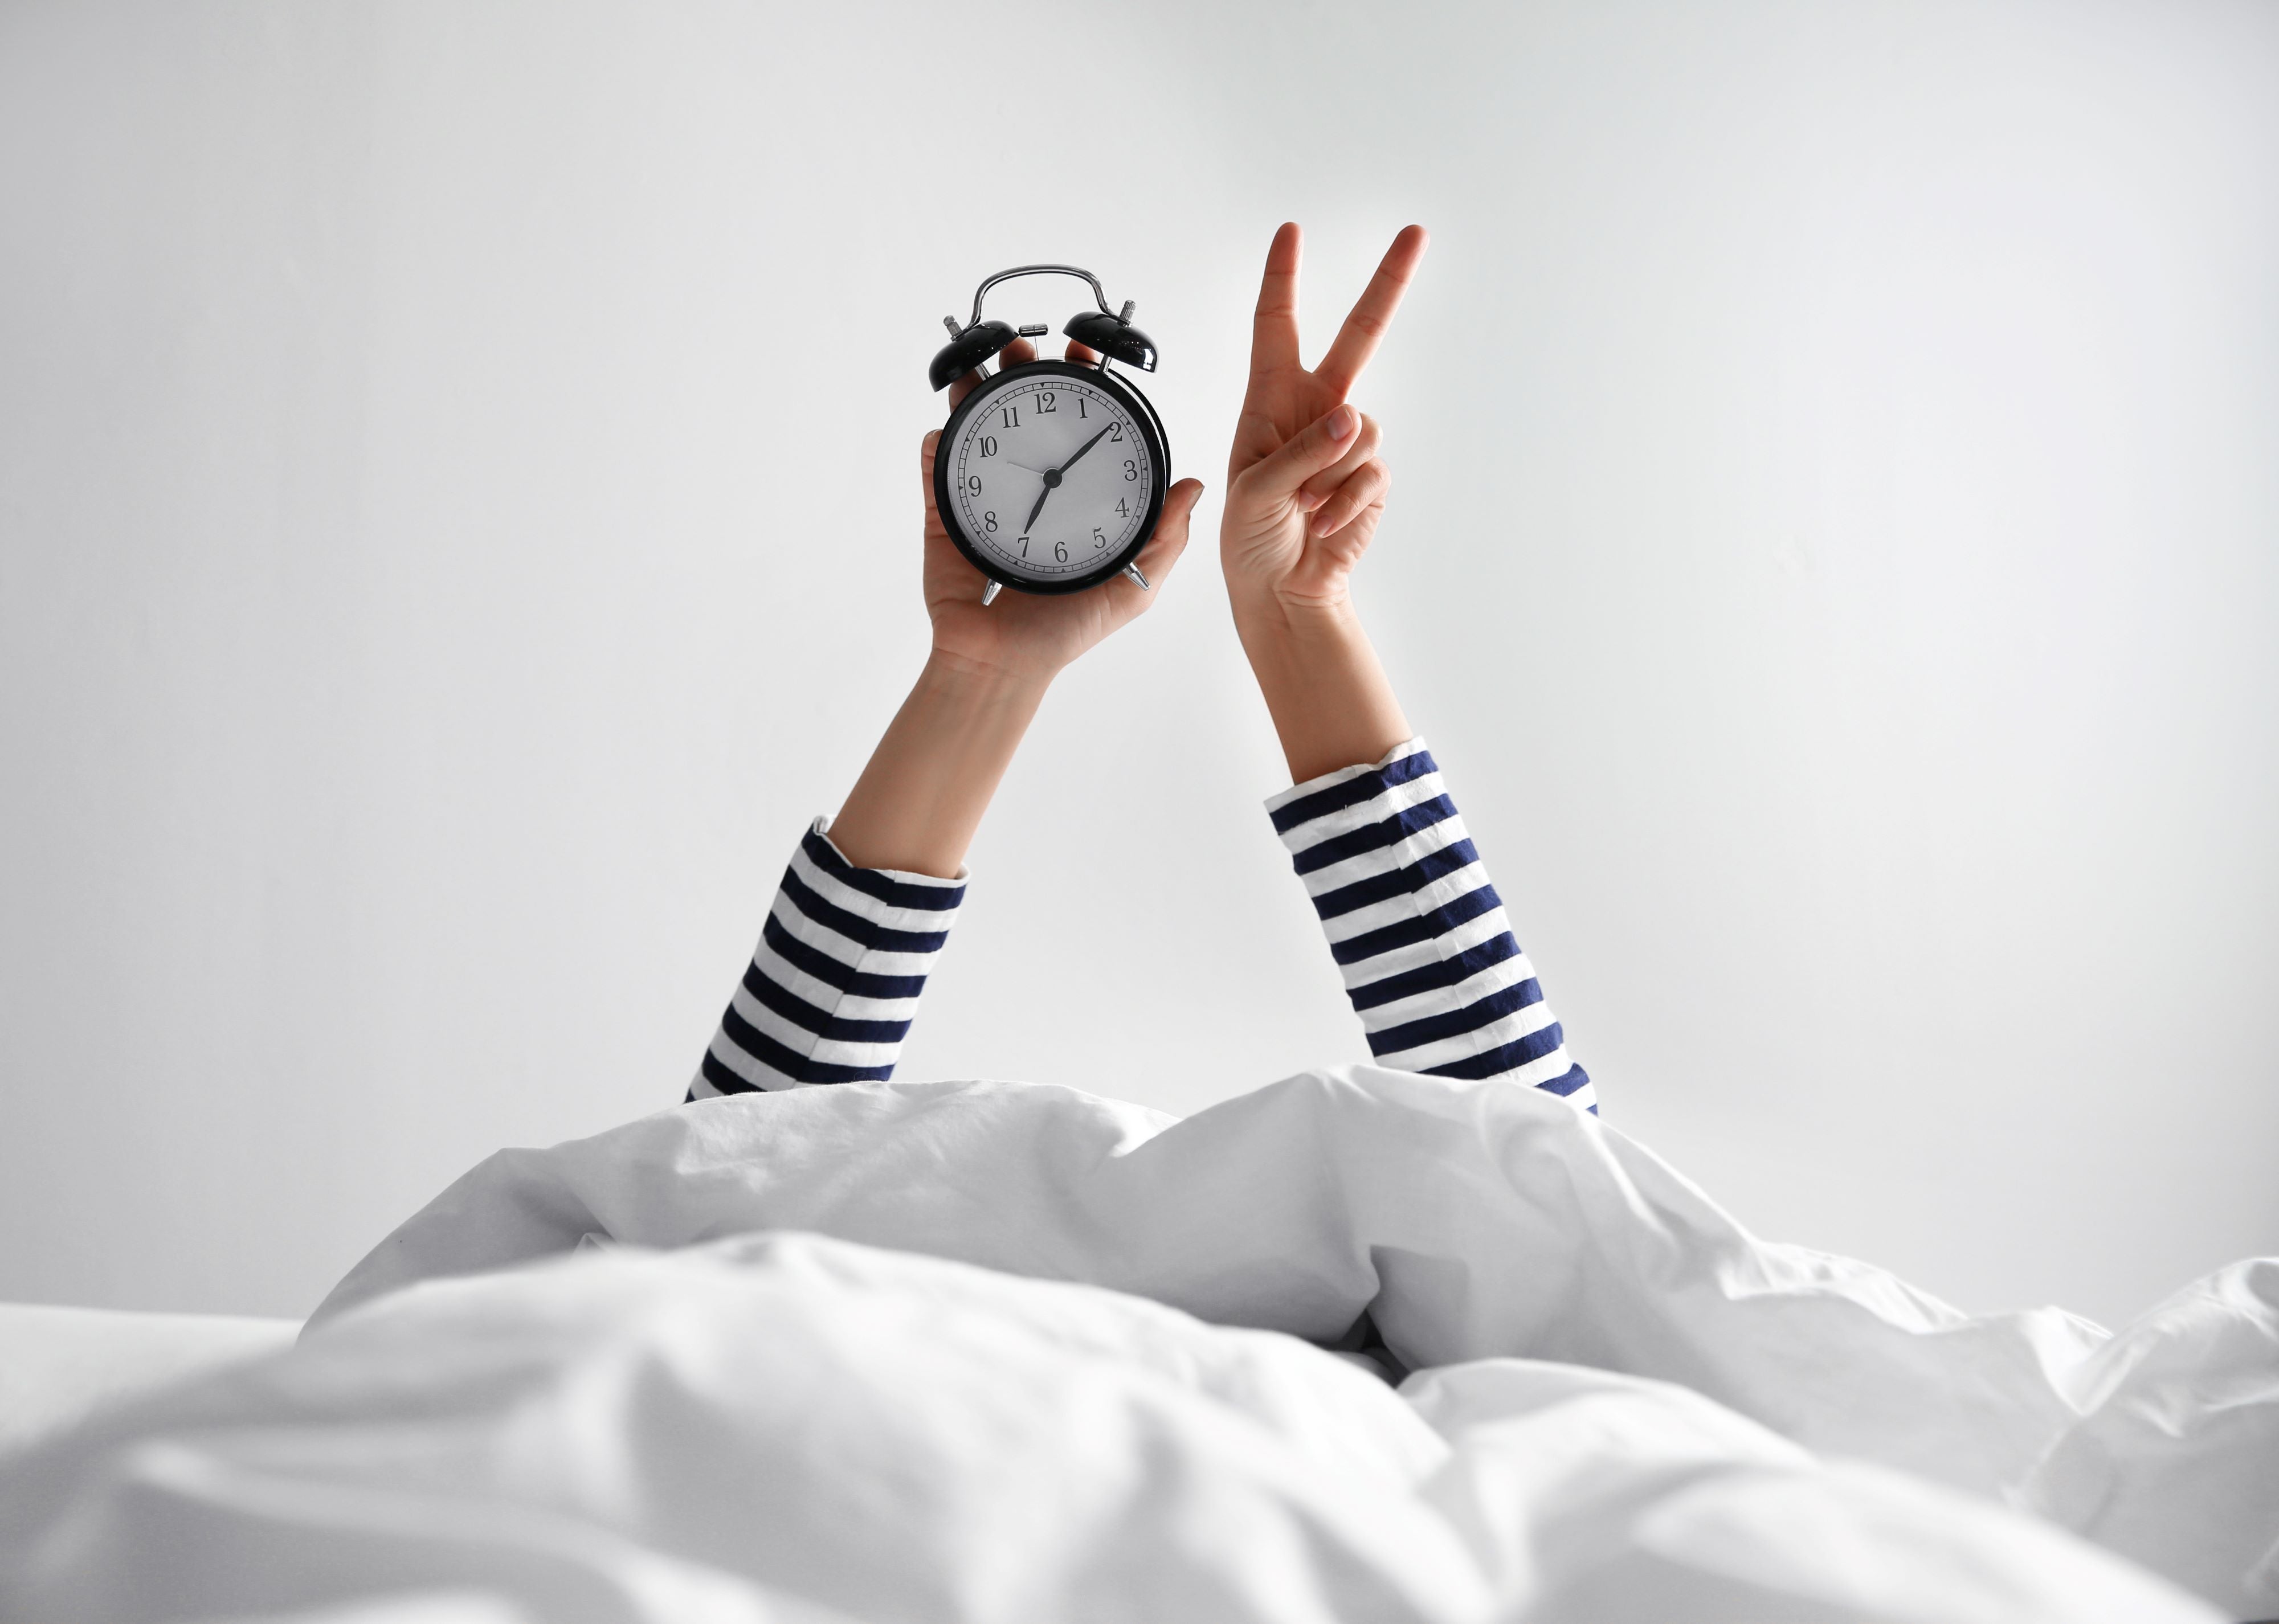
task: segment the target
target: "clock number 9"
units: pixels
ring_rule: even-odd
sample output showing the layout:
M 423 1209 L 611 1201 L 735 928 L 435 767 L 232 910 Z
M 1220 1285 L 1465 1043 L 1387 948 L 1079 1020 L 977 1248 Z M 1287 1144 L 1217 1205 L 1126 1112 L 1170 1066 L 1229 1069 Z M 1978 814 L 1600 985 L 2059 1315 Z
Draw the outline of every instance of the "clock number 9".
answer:
M 982 491 L 983 486 L 981 479 L 978 475 L 969 476 L 967 483 L 968 489 L 971 494 L 978 495 Z

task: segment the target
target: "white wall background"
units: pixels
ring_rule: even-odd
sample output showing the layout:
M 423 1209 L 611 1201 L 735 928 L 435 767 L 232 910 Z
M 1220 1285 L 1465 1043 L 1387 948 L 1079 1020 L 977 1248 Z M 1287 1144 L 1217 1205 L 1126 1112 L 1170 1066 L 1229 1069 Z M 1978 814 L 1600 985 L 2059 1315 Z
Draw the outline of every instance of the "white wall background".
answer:
M 1027 258 L 1090 264 L 1163 344 L 1156 396 L 1183 466 L 1216 482 L 1239 389 L 1254 275 L 1275 222 L 1306 221 L 1313 351 L 1397 225 L 1424 220 L 1437 243 L 1362 402 L 1388 422 L 1397 490 L 1363 592 L 1412 713 L 1432 739 L 1607 1109 L 1768 1233 L 1872 1256 L 1976 1308 L 2053 1299 L 2117 1318 L 2191 1275 L 2279 1237 L 2279 9 L 2255 4 L 1286 5 L 567 5 L 0 4 L 0 1298 L 299 1313 L 393 1222 L 489 1149 L 588 1133 L 679 1099 L 802 821 L 836 804 L 920 661 L 915 442 L 941 415 L 924 366 L 981 274 Z M 1255 801 L 1282 782 L 1206 547 L 1146 620 L 1063 681 L 980 839 L 971 902 L 907 1054 L 904 1076 L 1058 1078 L 1183 1111 L 1362 1046 Z M 1004 313 L 1058 323 L 1070 292 L 1036 282 Z

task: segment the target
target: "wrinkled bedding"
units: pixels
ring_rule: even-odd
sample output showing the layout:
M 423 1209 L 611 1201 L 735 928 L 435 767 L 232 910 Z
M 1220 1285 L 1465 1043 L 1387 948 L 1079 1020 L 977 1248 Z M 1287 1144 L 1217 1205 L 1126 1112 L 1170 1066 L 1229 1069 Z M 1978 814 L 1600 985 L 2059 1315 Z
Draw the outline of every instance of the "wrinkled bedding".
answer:
M 1680 1176 L 1617 1130 L 1531 1091 L 1362 1069 L 1303 1075 L 1181 1121 L 1050 1085 L 872 1084 L 703 1101 L 570 1145 L 489 1158 L 382 1243 L 322 1305 L 296 1346 L 109 1412 L 0 1465 L 0 1618 L 124 1620 L 297 1614 L 375 1620 L 2193 1620 L 2279 1615 L 2279 1261 L 2242 1263 L 2189 1287 L 2116 1336 L 2057 1311 L 1968 1317 L 1866 1264 L 1753 1237 Z M 1366 1324 L 1408 1376 L 1396 1387 L 1329 1351 Z

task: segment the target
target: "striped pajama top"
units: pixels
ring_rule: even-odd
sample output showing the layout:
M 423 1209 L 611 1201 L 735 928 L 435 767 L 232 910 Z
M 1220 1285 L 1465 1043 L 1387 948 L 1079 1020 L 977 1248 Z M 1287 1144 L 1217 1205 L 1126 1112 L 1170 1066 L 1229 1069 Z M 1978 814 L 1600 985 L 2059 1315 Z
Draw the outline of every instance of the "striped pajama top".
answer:
M 1588 1074 L 1567 1054 L 1562 1033 L 1423 740 L 1400 745 L 1376 764 L 1340 769 L 1271 797 L 1266 808 L 1322 923 L 1334 959 L 1378 1065 L 1452 1078 L 1501 1080 L 1545 1090 L 1595 1113 L 1596 1097 Z M 856 867 L 836 849 L 817 818 L 793 854 L 754 955 L 703 1058 L 687 1098 L 890 1077 L 925 981 L 964 898 L 965 881 Z

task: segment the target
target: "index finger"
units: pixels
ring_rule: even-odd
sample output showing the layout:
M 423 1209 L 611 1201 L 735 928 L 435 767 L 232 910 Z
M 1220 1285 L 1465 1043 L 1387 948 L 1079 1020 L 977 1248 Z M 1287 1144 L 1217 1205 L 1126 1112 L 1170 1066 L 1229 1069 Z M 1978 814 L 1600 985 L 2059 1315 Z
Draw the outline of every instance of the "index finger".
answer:
M 1315 373 L 1340 398 L 1351 387 L 1377 349 L 1423 257 L 1428 238 L 1422 226 L 1410 225 L 1398 234 Z
M 1281 366 L 1297 367 L 1300 364 L 1300 345 L 1297 316 L 1298 275 L 1301 248 L 1301 230 L 1293 221 L 1280 226 L 1272 241 L 1262 278 L 1255 318 L 1252 364 L 1253 375 Z

